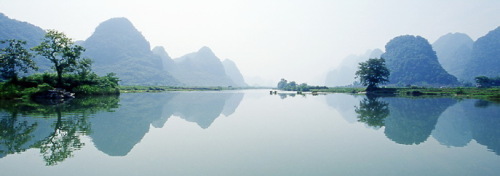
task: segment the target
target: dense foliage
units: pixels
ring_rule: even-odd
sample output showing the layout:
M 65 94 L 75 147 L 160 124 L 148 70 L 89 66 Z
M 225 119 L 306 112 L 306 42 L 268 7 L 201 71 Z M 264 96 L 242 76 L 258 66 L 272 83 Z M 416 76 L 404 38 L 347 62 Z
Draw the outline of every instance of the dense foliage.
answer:
M 84 59 L 80 57 L 81 53 L 86 50 L 83 47 L 76 45 L 62 33 L 53 30 L 49 30 L 41 44 L 33 48 L 38 54 L 44 56 L 53 63 L 53 68 L 56 72 L 55 74 L 51 73 L 39 73 L 24 77 L 18 80 L 17 75 L 19 71 L 26 72 L 30 69 L 36 69 L 36 64 L 31 60 L 32 54 L 22 46 L 27 42 L 18 40 L 11 40 L 1 41 L 1 43 L 9 43 L 5 47 L 0 49 L 0 69 L 2 77 L 10 80 L 0 84 L 0 99 L 27 98 L 33 97 L 55 88 L 65 89 L 77 94 L 78 96 L 85 95 L 119 94 L 118 79 L 114 73 L 109 73 L 105 76 L 101 77 L 91 71 L 92 60 L 88 59 Z
M 0 99 L 8 99 L 24 97 L 24 98 L 28 98 L 42 92 L 56 88 L 61 88 L 67 90 L 76 94 L 76 96 L 93 95 L 104 95 L 119 94 L 118 79 L 115 74 L 111 73 L 105 76 L 100 77 L 94 73 L 92 73 L 84 77 L 77 74 L 65 74 L 61 77 L 64 83 L 61 87 L 57 85 L 57 75 L 52 73 L 38 73 L 19 79 L 16 83 L 8 82 L 0 83 Z
M 500 86 L 500 77 L 488 78 L 490 77 L 483 76 L 479 76 L 475 78 L 476 84 L 477 87 L 482 88 L 487 88 L 496 86 Z
M 436 54 L 427 40 L 419 36 L 406 35 L 397 37 L 388 42 L 385 47 L 387 51 L 382 56 L 386 61 L 387 67 L 391 72 L 391 76 L 388 83 L 400 86 L 411 85 L 439 86 L 448 85 L 457 85 L 458 83 L 456 78 L 445 71 L 438 62 Z
M 63 86 L 62 74 L 72 72 L 79 68 L 87 70 L 90 65 L 90 61 L 82 59 L 81 55 L 85 50 L 82 46 L 76 45 L 75 46 L 74 42 L 63 33 L 55 30 L 48 30 L 39 46 L 35 46 L 32 50 L 49 60 L 53 64 L 52 67 L 57 74 L 57 81 L 58 86 Z
M 463 76 L 465 80 L 472 82 L 475 77 L 480 76 L 495 77 L 500 76 L 500 27 L 499 27 L 492 31 L 491 31 L 486 35 L 477 39 L 473 46 L 471 57 L 471 59 L 468 63 Z
M 378 84 L 382 84 L 389 81 L 389 78 L 390 72 L 387 68 L 385 64 L 385 60 L 382 58 L 376 59 L 378 58 L 372 58 L 368 60 L 369 61 L 359 63 L 359 69 L 355 74 L 357 79 L 358 78 L 359 78 L 362 85 L 367 86 L 367 91 L 373 90 L 376 89 Z
M 0 74 L 2 78 L 10 80 L 16 83 L 18 76 L 19 72 L 27 73 L 31 69 L 36 70 L 37 68 L 34 61 L 31 59 L 33 56 L 28 50 L 23 47 L 26 45 L 26 41 L 11 39 L 9 40 L 0 40 L 0 44 L 8 43 L 6 47 L 0 49 Z
M 289 82 L 285 79 L 282 78 L 278 83 L 277 86 L 278 89 L 288 91 L 309 91 L 315 89 L 313 90 L 325 89 L 329 89 L 325 86 L 310 86 L 305 83 L 299 84 L 298 84 L 294 81 Z

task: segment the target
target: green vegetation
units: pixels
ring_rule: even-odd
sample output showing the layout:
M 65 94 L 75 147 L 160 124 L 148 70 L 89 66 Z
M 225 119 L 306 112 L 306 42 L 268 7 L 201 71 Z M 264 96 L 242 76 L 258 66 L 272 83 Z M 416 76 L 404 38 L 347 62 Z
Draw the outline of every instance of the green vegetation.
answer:
M 278 89 L 288 91 L 300 91 L 298 92 L 310 91 L 313 89 L 318 90 L 327 89 L 327 87 L 325 86 L 310 86 L 305 83 L 299 84 L 299 85 L 294 81 L 289 82 L 285 79 L 282 78 L 278 84 L 277 87 Z
M 64 33 L 53 30 L 49 30 L 41 44 L 31 49 L 39 55 L 43 56 L 53 64 L 53 68 L 56 73 L 42 73 L 35 74 L 18 79 L 18 71 L 26 73 L 31 69 L 36 69 L 35 61 L 31 60 L 32 54 L 28 50 L 24 49 L 25 41 L 15 40 L 9 40 L 1 41 L 2 44 L 7 43 L 9 44 L 0 50 L 0 71 L 2 78 L 7 79 L 7 82 L 0 83 L 0 99 L 30 98 L 56 88 L 68 90 L 80 96 L 85 95 L 96 95 L 119 94 L 118 82 L 119 80 L 114 73 L 109 73 L 105 76 L 101 77 L 91 71 L 92 60 L 88 59 L 83 59 L 80 55 L 86 50 L 82 47 L 74 44 L 71 39 L 67 38 Z
M 377 84 L 382 84 L 389 81 L 389 78 L 390 72 L 385 65 L 385 60 L 382 58 L 378 59 L 376 58 L 372 58 L 368 60 L 369 61 L 359 63 L 359 70 L 355 73 L 356 77 L 360 79 L 361 84 L 365 86 L 368 86 L 366 90 L 368 91 L 372 91 L 377 89 Z
M 229 90 L 233 90 L 238 89 L 240 88 L 226 87 L 189 87 L 169 86 L 119 86 L 120 92 L 127 93 L 149 92 L 153 92 L 174 91 L 214 91 Z
M 10 80 L 12 82 L 16 82 L 18 78 L 19 71 L 26 73 L 31 69 L 36 70 L 37 68 L 35 62 L 31 59 L 33 56 L 28 50 L 23 47 L 26 45 L 26 41 L 16 40 L 12 39 L 10 40 L 0 40 L 0 44 L 4 44 L 7 43 L 7 47 L 0 49 L 0 73 L 2 78 Z
M 97 95 L 104 95 L 119 94 L 118 79 L 113 73 L 100 77 L 93 73 L 83 78 L 76 74 L 65 74 L 61 77 L 64 83 L 62 86 L 57 86 L 57 75 L 53 73 L 44 73 L 42 74 L 36 74 L 19 79 L 16 83 L 8 82 L 0 83 L 0 99 L 9 99 L 22 98 L 24 99 L 31 98 L 36 94 L 57 88 L 61 88 L 69 91 L 75 93 L 76 96 Z
M 484 76 L 479 76 L 475 78 L 476 84 L 477 87 L 482 88 L 487 88 L 497 86 L 497 87 L 500 86 L 500 77 L 491 78 Z
M 408 88 L 381 88 L 374 92 L 374 94 L 388 95 L 399 96 L 430 96 L 451 97 L 449 96 L 460 98 L 474 98 L 500 102 L 500 87 L 490 88 L 474 88 L 470 87 L 464 88 L 465 87 L 449 88 L 436 88 L 414 87 L 410 87 Z M 337 88 L 333 88 L 317 90 L 311 90 L 313 91 L 335 93 L 360 93 L 365 92 L 365 88 L 352 88 L 341 87 Z
M 39 45 L 32 48 L 33 51 L 49 60 L 53 65 L 52 67 L 57 74 L 57 83 L 58 87 L 62 86 L 63 82 L 62 75 L 65 73 L 72 72 L 79 68 L 86 70 L 91 69 L 85 67 L 90 67 L 90 61 L 81 58 L 80 56 L 85 50 L 82 46 L 76 45 L 74 43 L 70 38 L 66 37 L 64 33 L 53 30 L 49 30 L 45 35 L 43 40 Z

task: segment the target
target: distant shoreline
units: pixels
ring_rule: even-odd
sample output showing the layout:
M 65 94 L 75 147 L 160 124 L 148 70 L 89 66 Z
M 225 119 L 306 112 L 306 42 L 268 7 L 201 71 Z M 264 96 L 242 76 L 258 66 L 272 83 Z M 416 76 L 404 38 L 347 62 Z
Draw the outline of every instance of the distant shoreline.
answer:
M 381 88 L 373 92 L 367 92 L 370 94 L 384 96 L 412 97 L 444 97 L 467 98 L 482 99 L 500 103 L 500 87 L 490 88 L 485 88 L 463 87 L 458 87 L 456 88 Z M 314 91 L 328 93 L 345 93 L 362 94 L 366 94 L 365 88 L 343 88 L 339 87 L 337 88 L 333 88 L 317 90 L 311 90 Z

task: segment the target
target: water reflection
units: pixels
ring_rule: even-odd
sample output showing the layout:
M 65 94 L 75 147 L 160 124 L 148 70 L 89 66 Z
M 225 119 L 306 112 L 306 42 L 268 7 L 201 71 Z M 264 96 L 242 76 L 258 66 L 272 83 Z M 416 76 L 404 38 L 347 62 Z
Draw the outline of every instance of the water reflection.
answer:
M 193 123 L 188 124 L 200 130 L 208 128 L 221 116 L 240 115 L 252 105 L 264 103 L 259 99 L 252 99 L 248 97 L 245 106 L 240 113 L 235 113 L 245 94 L 237 92 L 166 92 L 164 93 L 148 93 L 124 94 L 119 97 L 105 97 L 71 101 L 65 104 L 53 105 L 42 105 L 31 102 L 14 103 L 10 102 L 0 102 L 0 158 L 11 154 L 23 152 L 29 149 L 39 151 L 47 165 L 55 165 L 65 161 L 74 155 L 78 155 L 77 151 L 86 146 L 82 137 L 87 135 L 98 150 L 110 156 L 127 156 L 152 128 L 169 126 L 168 122 L 173 116 Z M 477 100 L 458 100 L 450 98 L 418 98 L 414 99 L 391 97 L 355 96 L 344 94 L 330 94 L 325 96 L 328 104 L 335 107 L 340 114 L 347 120 L 351 119 L 353 123 L 362 123 L 381 132 L 372 134 L 382 137 L 381 143 L 386 145 L 385 135 L 389 141 L 389 147 L 396 146 L 401 148 L 412 147 L 394 144 L 415 145 L 423 144 L 431 135 L 442 145 L 453 147 L 464 147 L 473 140 L 499 155 L 500 148 L 500 129 L 499 105 Z M 331 133 L 310 133 L 316 129 L 331 130 L 330 126 L 326 125 L 325 129 L 317 128 L 318 124 L 331 122 L 332 118 L 336 113 L 328 114 L 332 110 L 321 106 L 323 97 L 296 96 L 294 101 L 285 100 L 285 104 L 303 108 L 293 108 L 294 113 L 306 116 L 313 114 L 318 118 L 298 118 L 299 115 L 286 119 L 291 121 L 302 120 L 287 125 L 309 125 L 312 129 L 304 128 L 299 133 L 304 135 L 294 144 L 301 145 L 317 140 L 307 134 L 324 134 L 328 137 L 344 139 L 343 131 Z M 283 112 L 281 108 L 272 108 L 264 118 L 258 119 L 258 123 L 251 125 L 242 122 L 250 122 L 254 118 L 246 118 L 231 119 L 236 121 L 243 119 L 238 125 L 256 127 L 265 124 L 284 132 L 293 128 L 279 128 L 278 122 L 272 122 Z M 254 133 L 254 128 L 245 130 L 230 128 L 231 133 L 214 141 L 222 141 L 228 137 L 241 138 L 235 131 L 241 134 Z M 245 143 L 237 142 L 226 144 L 226 146 L 241 145 L 246 147 L 256 143 L 268 144 L 258 140 Z M 268 104 L 283 102 L 277 95 L 266 100 Z M 341 148 L 363 143 L 365 139 L 356 141 L 351 138 L 344 141 L 355 141 Z M 355 130 L 350 125 L 339 127 L 351 130 L 345 134 Z M 205 130 L 204 135 L 217 130 Z M 308 107 L 305 103 L 319 103 Z M 177 148 L 171 148 L 170 152 L 177 152 Z M 363 132 L 375 130 L 366 130 L 361 126 Z M 332 152 L 342 150 L 332 148 Z M 293 109 L 286 106 L 286 111 Z M 222 152 L 215 149 L 213 153 Z M 281 145 L 277 150 L 283 150 Z M 217 135 L 224 134 L 216 131 Z M 323 110 L 315 114 L 316 110 Z M 312 149 L 308 151 L 322 151 Z M 175 145 L 184 147 L 188 145 Z M 289 99 L 293 96 L 286 95 Z M 271 137 L 273 141 L 277 138 Z M 279 137 L 285 133 L 280 133 Z M 362 133 L 356 132 L 350 134 Z
M 388 98 L 384 100 L 389 103 L 390 115 L 385 120 L 385 130 L 384 132 L 388 138 L 397 143 L 409 145 L 414 144 L 419 144 L 427 140 L 435 126 L 436 123 L 440 115 L 450 106 L 456 103 L 456 100 L 449 98 L 418 98 L 414 99 L 406 98 Z
M 91 119 L 94 133 L 90 135 L 97 149 L 111 156 L 126 156 L 133 148 L 148 133 L 151 126 L 158 128 L 162 128 L 171 116 L 177 116 L 189 122 L 195 123 L 203 129 L 207 128 L 222 114 L 228 116 L 235 112 L 236 109 L 243 98 L 243 93 L 198 92 L 170 92 L 168 93 L 156 93 L 126 94 L 122 95 L 120 99 L 121 108 L 112 113 L 98 113 L 96 117 Z
M 152 126 L 158 128 L 163 127 L 169 118 L 174 115 L 187 121 L 195 123 L 204 129 L 209 127 L 214 121 L 218 117 L 222 114 L 226 116 L 233 114 L 243 98 L 244 93 L 196 92 L 187 92 L 185 93 L 149 93 L 125 94 L 120 97 L 103 97 L 80 99 L 75 99 L 69 102 L 61 104 L 42 104 L 34 102 L 22 102 L 4 101 L 0 102 L 1 117 L 0 122 L 0 158 L 10 154 L 19 153 L 31 148 L 39 149 L 47 165 L 55 165 L 72 156 L 74 152 L 86 145 L 81 141 L 82 136 L 89 135 L 97 149 L 111 156 L 126 156 L 138 142 L 139 143 Z
M 470 123 L 470 130 L 472 134 L 473 139 L 480 144 L 487 146 L 488 149 L 494 152 L 498 155 L 500 155 L 500 118 L 500 104 L 495 104 L 489 103 L 487 105 L 476 107 L 479 104 L 484 104 L 479 101 L 473 101 L 469 100 L 462 103 L 462 108 L 464 109 L 464 113 Z
M 357 97 L 352 96 L 348 99 L 341 99 L 346 95 L 327 95 L 327 103 L 338 110 L 344 117 L 348 121 L 354 117 L 360 122 L 376 129 L 382 128 L 387 138 L 399 144 L 410 145 L 417 145 L 423 143 L 431 136 L 441 144 L 450 147 L 464 147 L 473 140 L 499 155 L 500 155 L 500 127 L 500 105 L 488 101 L 467 99 L 465 100 L 459 100 L 451 98 L 414 98 L 386 97 L 366 96 L 359 101 Z M 354 111 L 355 115 L 342 111 L 344 109 L 348 109 L 347 105 L 352 105 L 350 111 Z M 358 100 L 358 105 L 352 102 Z
M 355 106 L 355 111 L 358 115 L 357 117 L 359 122 L 362 122 L 367 124 L 372 127 L 379 128 L 384 126 L 384 120 L 390 113 L 389 106 L 388 108 L 389 103 L 382 101 L 379 100 L 379 97 L 375 96 L 368 96 L 361 101 L 360 100 L 359 106 Z
M 39 149 L 42 156 L 47 165 L 55 165 L 74 155 L 73 152 L 82 148 L 85 144 L 81 142 L 80 137 L 91 133 L 91 124 L 87 121 L 90 115 L 100 111 L 109 111 L 118 107 L 118 97 L 100 97 L 94 98 L 75 99 L 71 101 L 60 104 L 41 104 L 33 102 L 24 102 L 0 101 L 0 109 L 2 112 L 0 123 L 0 158 L 10 154 L 22 152 L 30 148 L 35 148 Z M 34 117 L 29 118 L 25 116 Z
M 34 137 L 31 134 L 36 128 L 38 124 L 30 124 L 25 120 L 18 120 L 18 113 L 13 113 L 10 117 L 3 116 L 0 122 L 0 159 L 8 154 L 11 154 L 25 151 L 27 147 L 23 147 Z
M 471 140 L 475 140 L 478 143 L 485 146 L 490 150 L 494 152 L 498 155 L 500 155 L 500 128 L 498 128 L 500 124 L 500 105 L 482 100 L 463 100 L 446 110 L 439 119 L 436 125 L 436 129 L 432 133 L 433 137 L 440 142 L 440 144 L 452 147 L 462 147 L 467 145 Z

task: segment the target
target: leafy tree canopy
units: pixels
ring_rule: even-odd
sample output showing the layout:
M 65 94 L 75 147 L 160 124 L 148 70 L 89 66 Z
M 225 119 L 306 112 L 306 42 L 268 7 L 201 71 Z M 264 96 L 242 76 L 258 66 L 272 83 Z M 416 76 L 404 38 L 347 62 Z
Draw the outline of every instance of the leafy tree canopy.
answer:
M 58 86 L 62 86 L 62 74 L 75 71 L 79 66 L 83 59 L 79 56 L 86 50 L 82 46 L 76 45 L 75 46 L 74 42 L 63 33 L 55 30 L 49 30 L 40 44 L 31 49 L 52 62 L 53 68 L 56 72 L 58 77 Z M 83 62 L 88 62 L 87 60 Z
M 385 66 L 385 60 L 382 58 L 378 59 L 376 58 L 372 58 L 365 62 L 363 62 L 359 63 L 359 69 L 355 74 L 357 79 L 358 78 L 359 78 L 362 85 L 367 86 L 367 90 L 375 90 L 378 84 L 382 84 L 389 81 L 389 77 L 390 73 L 389 69 Z
M 6 48 L 0 48 L 0 73 L 3 78 L 10 79 L 13 81 L 17 81 L 17 77 L 19 72 L 27 73 L 29 69 L 37 70 L 35 62 L 31 59 L 33 56 L 30 52 L 23 47 L 26 45 L 26 41 L 11 39 L 9 40 L 0 40 L 0 44 L 7 44 Z
M 486 88 L 496 86 L 500 86 L 500 77 L 488 78 L 490 77 L 483 76 L 479 76 L 475 78 L 476 84 L 477 87 L 482 88 Z
M 277 87 L 278 89 L 288 91 L 309 91 L 312 89 L 327 89 L 327 87 L 325 86 L 311 86 L 305 83 L 298 84 L 294 81 L 288 82 L 286 79 L 282 78 L 278 84 Z

